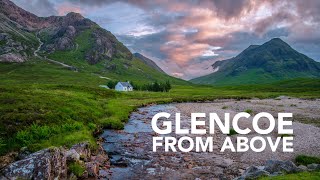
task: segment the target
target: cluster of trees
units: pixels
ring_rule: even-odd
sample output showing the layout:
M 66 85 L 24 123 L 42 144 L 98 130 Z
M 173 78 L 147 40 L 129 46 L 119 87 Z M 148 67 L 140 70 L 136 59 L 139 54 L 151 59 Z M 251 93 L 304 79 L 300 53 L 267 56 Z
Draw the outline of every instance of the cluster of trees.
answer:
M 133 87 L 134 90 L 146 91 L 161 92 L 169 92 L 172 87 L 169 81 L 163 82 L 158 82 L 156 81 L 152 83 L 142 84 L 135 84 L 134 82 L 130 82 L 130 83 Z M 107 84 L 108 87 L 112 89 L 114 89 L 116 85 L 119 82 L 115 81 L 108 81 Z
M 154 81 L 156 82 L 140 85 L 133 84 L 134 89 L 143 91 L 147 91 L 162 92 L 169 92 L 172 87 L 169 81 L 163 82 L 165 83 Z

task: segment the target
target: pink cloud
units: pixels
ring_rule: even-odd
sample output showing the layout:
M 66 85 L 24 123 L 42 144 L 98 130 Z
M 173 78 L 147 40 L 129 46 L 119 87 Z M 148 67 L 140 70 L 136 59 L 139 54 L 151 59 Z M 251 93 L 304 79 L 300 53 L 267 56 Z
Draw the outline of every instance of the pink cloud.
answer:
M 58 15 L 62 16 L 65 15 L 70 12 L 74 12 L 82 14 L 84 14 L 84 12 L 81 8 L 80 6 L 77 6 L 73 4 L 69 3 L 61 3 L 63 4 L 59 4 L 57 7 L 57 9 Z

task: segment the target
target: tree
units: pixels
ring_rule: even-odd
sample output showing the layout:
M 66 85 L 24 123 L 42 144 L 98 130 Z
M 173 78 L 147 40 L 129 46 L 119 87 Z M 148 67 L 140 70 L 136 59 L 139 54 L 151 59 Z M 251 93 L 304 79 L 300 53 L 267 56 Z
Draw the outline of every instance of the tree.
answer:
M 111 80 L 107 82 L 107 86 L 111 89 L 115 89 L 115 87 L 117 83 L 116 81 L 111 81 Z

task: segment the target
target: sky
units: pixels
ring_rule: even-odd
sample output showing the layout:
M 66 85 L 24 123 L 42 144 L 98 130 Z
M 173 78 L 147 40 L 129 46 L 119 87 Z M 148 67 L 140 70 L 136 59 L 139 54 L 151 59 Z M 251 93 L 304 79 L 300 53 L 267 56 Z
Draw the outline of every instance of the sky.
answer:
M 104 28 L 110 31 L 133 52 L 138 52 L 155 61 L 168 74 L 185 79 L 190 79 L 211 73 L 213 71 L 211 66 L 215 61 L 224 60 L 235 56 L 250 45 L 255 44 L 261 44 L 275 37 L 279 37 L 288 43 L 297 50 L 320 62 L 320 0 L 195 0 L 70 0 L 12 0 L 19 6 L 39 16 L 64 15 L 70 12 L 77 12 L 94 21 Z

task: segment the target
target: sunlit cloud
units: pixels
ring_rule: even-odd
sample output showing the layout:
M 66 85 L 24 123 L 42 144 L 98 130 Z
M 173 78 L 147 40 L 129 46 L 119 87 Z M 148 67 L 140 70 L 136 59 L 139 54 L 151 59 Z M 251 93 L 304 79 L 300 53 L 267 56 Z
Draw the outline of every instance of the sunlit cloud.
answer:
M 33 4 L 40 4 L 40 0 L 13 0 L 33 12 L 43 15 L 45 9 L 50 14 L 63 15 L 71 11 L 78 12 L 95 21 L 101 26 L 112 32 L 132 51 L 146 54 L 168 73 L 177 77 L 188 79 L 212 72 L 211 64 L 216 61 L 231 58 L 239 53 L 251 44 L 260 44 L 274 37 L 281 37 L 298 50 L 317 60 L 320 60 L 320 0 L 285 0 L 281 1 L 271 0 L 177 0 L 92 0 L 61 0 L 57 1 L 49 0 L 41 1 L 41 11 Z

